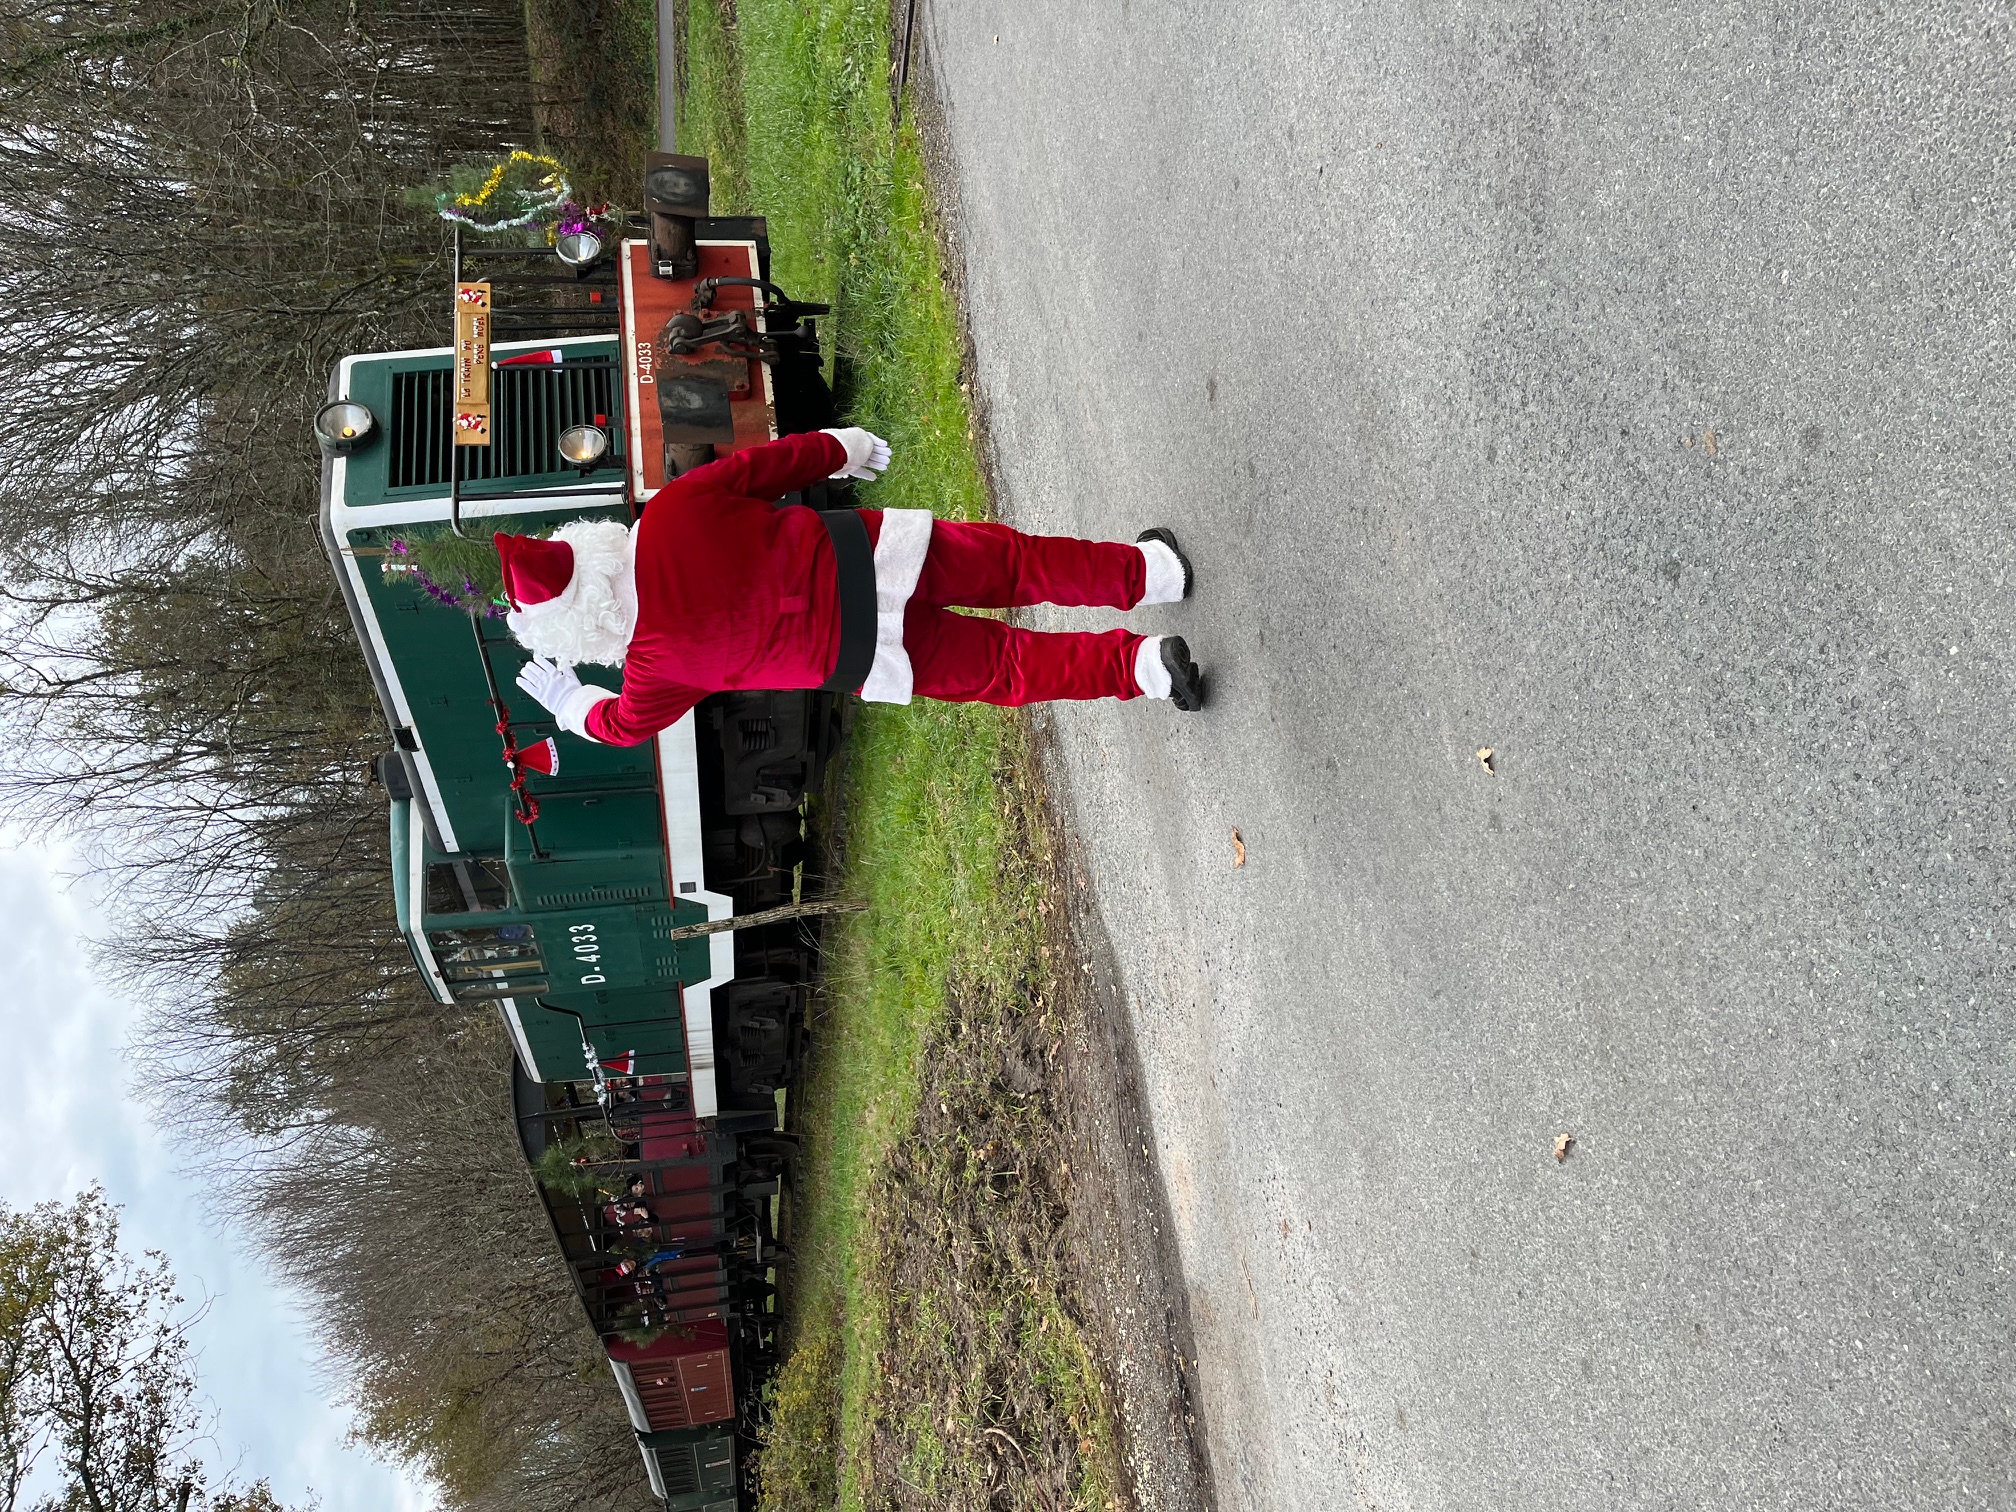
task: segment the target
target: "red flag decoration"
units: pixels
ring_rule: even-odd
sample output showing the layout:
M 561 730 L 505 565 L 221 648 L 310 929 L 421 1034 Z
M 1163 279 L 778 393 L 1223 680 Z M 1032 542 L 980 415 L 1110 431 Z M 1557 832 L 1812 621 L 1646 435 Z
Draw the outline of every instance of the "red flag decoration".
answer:
M 633 1074 L 636 1052 L 633 1048 L 614 1058 L 602 1060 L 600 1066 L 619 1075 L 627 1076 Z
M 564 361 L 564 354 L 560 349 L 554 348 L 514 355 L 497 361 L 497 367 L 559 365 Z
M 558 767 L 558 750 L 554 737 L 549 736 L 540 739 L 527 746 L 517 748 L 508 759 L 518 768 L 547 776 L 556 775 Z

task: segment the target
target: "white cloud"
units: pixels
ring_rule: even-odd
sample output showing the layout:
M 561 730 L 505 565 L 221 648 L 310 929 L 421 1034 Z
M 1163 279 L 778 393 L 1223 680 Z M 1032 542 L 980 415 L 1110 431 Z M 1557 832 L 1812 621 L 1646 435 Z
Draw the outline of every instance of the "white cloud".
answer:
M 87 883 L 66 889 L 59 880 L 70 857 L 58 847 L 28 843 L 0 849 L 0 919 L 5 921 L 9 991 L 0 998 L 0 1063 L 11 1071 L 0 1097 L 0 1198 L 16 1206 L 71 1195 L 96 1180 L 123 1210 L 123 1236 L 132 1247 L 158 1249 L 170 1258 L 186 1297 L 212 1299 L 196 1335 L 203 1388 L 217 1410 L 213 1463 L 247 1478 L 265 1477 L 289 1501 L 316 1490 L 328 1512 L 421 1512 L 433 1503 L 425 1483 L 347 1443 L 350 1424 L 305 1317 L 250 1253 L 207 1219 L 198 1188 L 177 1171 L 173 1154 L 129 1089 L 124 1053 L 135 1010 L 102 989 L 94 977 L 89 941 L 105 927 Z

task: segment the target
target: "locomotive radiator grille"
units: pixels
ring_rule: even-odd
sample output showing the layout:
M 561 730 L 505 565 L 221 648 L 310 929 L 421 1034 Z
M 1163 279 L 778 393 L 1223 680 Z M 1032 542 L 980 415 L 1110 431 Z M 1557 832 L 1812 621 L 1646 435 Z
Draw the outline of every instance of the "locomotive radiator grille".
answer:
M 615 371 L 609 367 L 565 364 L 499 368 L 492 372 L 492 445 L 456 448 L 453 439 L 452 371 L 445 367 L 394 372 L 387 442 L 389 448 L 387 482 L 390 487 L 446 487 L 459 452 L 464 480 L 498 480 L 549 475 L 567 470 L 557 451 L 557 438 L 564 428 L 615 415 Z

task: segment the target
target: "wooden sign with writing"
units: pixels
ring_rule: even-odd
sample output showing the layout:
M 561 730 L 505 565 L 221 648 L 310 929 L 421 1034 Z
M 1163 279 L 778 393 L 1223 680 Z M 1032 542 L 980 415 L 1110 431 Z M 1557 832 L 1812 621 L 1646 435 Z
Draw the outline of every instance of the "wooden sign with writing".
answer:
M 491 285 L 486 281 L 458 283 L 455 294 L 454 391 L 454 439 L 457 446 L 487 446 L 491 443 L 490 404 Z

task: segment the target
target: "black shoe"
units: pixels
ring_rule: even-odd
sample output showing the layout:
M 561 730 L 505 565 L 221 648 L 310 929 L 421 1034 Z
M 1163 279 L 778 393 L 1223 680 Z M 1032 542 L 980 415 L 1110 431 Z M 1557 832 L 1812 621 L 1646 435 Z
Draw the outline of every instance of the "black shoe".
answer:
M 1202 672 L 1191 659 L 1187 644 L 1181 636 L 1164 636 L 1159 647 L 1160 659 L 1171 678 L 1171 700 L 1180 711 L 1193 712 L 1202 710 L 1205 700 L 1205 682 Z
M 1190 594 L 1193 578 L 1191 565 L 1179 547 L 1174 533 L 1165 527 L 1155 527 L 1141 533 L 1137 538 L 1137 544 L 1153 540 L 1163 544 L 1176 555 L 1183 572 L 1182 597 L 1187 599 Z

